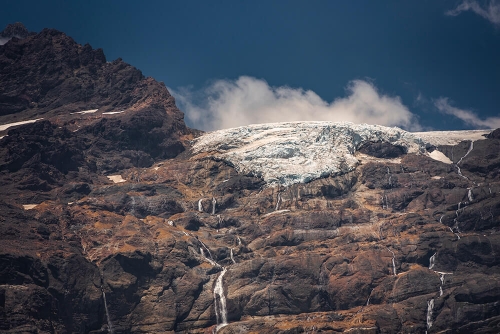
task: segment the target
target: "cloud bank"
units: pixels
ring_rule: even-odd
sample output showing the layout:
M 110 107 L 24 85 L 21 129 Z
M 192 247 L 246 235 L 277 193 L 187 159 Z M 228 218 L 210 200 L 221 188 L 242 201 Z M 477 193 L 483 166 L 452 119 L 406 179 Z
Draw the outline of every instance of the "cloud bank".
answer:
M 491 0 L 485 3 L 484 7 L 477 1 L 465 0 L 452 10 L 446 12 L 445 14 L 451 16 L 456 16 L 463 12 L 470 10 L 479 15 L 490 22 L 497 27 L 500 27 L 500 2 L 495 0 Z
M 454 116 L 458 118 L 468 125 L 478 128 L 491 129 L 500 127 L 500 117 L 489 117 L 485 119 L 480 118 L 473 112 L 469 110 L 461 109 L 454 107 L 449 103 L 449 99 L 444 97 L 435 100 L 434 104 L 439 111 L 445 114 Z
M 313 91 L 284 86 L 278 87 L 272 87 L 266 81 L 252 77 L 242 76 L 235 80 L 218 80 L 198 92 L 188 88 L 183 88 L 175 90 L 169 89 L 175 97 L 180 109 L 184 111 L 188 122 L 196 128 L 207 130 L 213 130 L 253 124 L 290 121 L 349 121 L 355 123 L 364 123 L 391 126 L 397 126 L 410 130 L 417 130 L 421 128 L 415 115 L 403 104 L 398 96 L 381 95 L 372 83 L 362 80 L 353 80 L 346 86 L 347 96 L 335 99 L 331 104 L 325 101 Z

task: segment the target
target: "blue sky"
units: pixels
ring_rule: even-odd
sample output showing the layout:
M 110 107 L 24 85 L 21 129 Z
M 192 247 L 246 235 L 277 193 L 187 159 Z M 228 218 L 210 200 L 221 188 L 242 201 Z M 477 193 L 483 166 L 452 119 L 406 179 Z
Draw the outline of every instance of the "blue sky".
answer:
M 119 57 L 167 85 L 173 93 L 189 125 L 205 129 L 212 129 L 261 122 L 297 120 L 344 120 L 402 126 L 407 129 L 468 129 L 500 126 L 500 1 L 445 0 L 377 1 L 366 0 L 334 1 L 144 1 L 6 1 L 1 4 L 0 27 L 16 21 L 23 22 L 29 30 L 38 32 L 45 27 L 60 29 L 81 44 L 89 43 L 95 48 L 103 48 L 108 61 Z

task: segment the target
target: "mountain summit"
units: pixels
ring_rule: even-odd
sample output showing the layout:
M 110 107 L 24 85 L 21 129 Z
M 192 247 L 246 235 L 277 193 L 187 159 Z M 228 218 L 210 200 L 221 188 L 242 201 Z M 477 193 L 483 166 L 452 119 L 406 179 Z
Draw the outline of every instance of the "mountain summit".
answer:
M 2 45 L 6 43 L 11 39 L 15 37 L 15 38 L 22 39 L 35 34 L 34 32 L 29 32 L 27 28 L 21 23 L 17 22 L 13 24 L 8 24 L 6 28 L 2 31 L 0 33 L 0 45 Z
M 11 39 L 0 48 L 0 333 L 411 333 L 458 332 L 498 333 L 500 329 L 500 195 L 500 130 L 410 133 L 399 129 L 374 125 L 324 122 L 295 122 L 254 125 L 205 133 L 186 127 L 183 116 L 164 84 L 143 76 L 140 71 L 119 59 L 108 63 L 102 50 L 80 45 L 60 31 L 46 29 L 39 33 Z

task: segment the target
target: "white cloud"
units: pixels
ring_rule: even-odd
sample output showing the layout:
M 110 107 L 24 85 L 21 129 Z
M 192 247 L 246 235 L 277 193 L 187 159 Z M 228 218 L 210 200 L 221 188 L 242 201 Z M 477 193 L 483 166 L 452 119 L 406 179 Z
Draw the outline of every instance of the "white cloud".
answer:
M 470 0 L 465 0 L 454 9 L 448 11 L 444 14 L 452 16 L 456 16 L 465 11 L 469 11 L 470 10 L 479 15 L 493 24 L 498 27 L 500 27 L 500 2 L 495 0 L 491 0 L 486 2 L 484 8 L 478 1 Z
M 415 115 L 403 104 L 398 96 L 393 97 L 380 94 L 372 83 L 362 80 L 354 80 L 347 85 L 347 97 L 338 98 L 329 104 L 312 91 L 284 86 L 278 87 L 272 87 L 264 80 L 246 76 L 242 76 L 235 80 L 217 80 L 203 90 L 195 92 L 188 88 L 174 90 L 170 89 L 176 100 L 181 110 L 185 112 L 187 119 L 192 126 L 205 130 L 211 130 L 234 127 L 252 124 L 291 121 L 349 121 L 355 123 L 364 123 L 391 126 L 398 126 L 411 130 L 417 130 L 421 128 Z
M 478 128 L 483 128 L 487 129 L 500 128 L 500 117 L 489 117 L 485 119 L 480 118 L 473 112 L 469 110 L 460 109 L 452 106 L 449 102 L 449 98 L 441 97 L 435 100 L 434 103 L 438 110 L 445 114 L 452 115 L 458 118 L 468 125 Z

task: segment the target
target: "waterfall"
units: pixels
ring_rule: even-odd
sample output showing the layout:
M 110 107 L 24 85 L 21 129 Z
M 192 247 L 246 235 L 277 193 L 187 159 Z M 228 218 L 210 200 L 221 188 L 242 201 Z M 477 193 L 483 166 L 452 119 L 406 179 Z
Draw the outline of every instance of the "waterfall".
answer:
M 388 251 L 391 252 L 392 256 L 392 262 L 393 272 L 394 276 L 397 276 L 397 274 L 395 262 L 395 255 L 393 251 L 391 249 L 387 248 Z
M 198 204 L 198 210 L 199 212 L 203 212 L 203 208 L 202 203 L 203 199 L 199 199 Z
M 242 243 L 241 240 L 239 236 L 236 236 L 238 244 L 239 247 Z
M 388 185 L 389 183 L 390 188 L 392 188 L 392 176 L 391 174 L 390 169 L 391 168 L 387 167 L 388 181 Z
M 473 201 L 472 190 L 470 187 L 468 190 L 468 196 L 469 202 L 472 202 Z
M 216 263 L 212 258 L 211 260 L 211 254 L 209 259 L 205 254 L 203 250 L 204 249 L 200 247 L 200 254 L 204 257 L 207 262 L 209 262 L 212 266 L 219 267 L 220 265 Z
M 374 289 L 374 287 L 371 291 L 366 303 L 366 306 L 369 306 L 371 295 L 373 293 Z
M 275 211 L 278 211 L 281 203 L 282 201 L 281 193 L 279 192 L 278 191 L 277 199 L 276 208 L 275 206 Z
M 434 267 L 435 263 L 435 259 L 436 253 L 435 253 L 430 257 L 429 262 L 429 269 L 432 269 Z
M 445 279 L 445 275 L 451 275 L 454 273 L 442 272 L 436 272 L 438 273 L 440 277 L 441 285 L 439 291 L 439 296 L 440 298 L 443 294 L 443 288 Z
M 474 141 L 471 141 L 470 147 L 469 148 L 465 155 L 462 157 L 460 159 L 457 163 L 457 165 L 466 157 L 470 154 L 469 153 L 473 150 L 473 145 Z
M 234 265 L 235 263 L 236 265 L 236 262 L 233 256 L 233 250 L 234 249 L 230 248 L 230 257 Z
M 434 299 L 432 299 L 427 302 L 427 304 L 428 304 L 426 320 L 427 325 L 427 329 L 430 329 L 432 326 L 432 316 L 434 304 Z
M 213 197 L 212 202 L 212 215 L 215 215 L 216 206 L 217 202 L 215 198 L 216 197 Z
M 460 167 L 458 166 L 462 161 L 473 149 L 473 142 L 472 140 L 469 149 L 465 155 L 459 159 L 459 160 L 455 165 L 455 166 L 457 169 L 457 171 L 458 175 L 466 179 L 469 179 L 466 176 L 462 175 Z
M 106 315 L 107 320 L 108 328 L 109 333 L 113 333 L 114 332 L 112 327 L 112 323 L 110 317 L 108 308 L 107 304 L 106 295 L 104 289 L 101 287 L 104 303 Z
M 223 267 L 223 269 L 217 279 L 214 289 L 214 306 L 216 315 L 217 323 L 216 332 L 221 328 L 228 324 L 227 320 L 227 316 L 226 299 L 224 293 L 223 281 L 223 277 L 226 272 L 226 268 Z
M 388 200 L 387 195 L 382 195 L 382 209 L 389 209 L 388 202 Z
M 222 227 L 223 219 L 220 215 L 217 215 L 218 222 L 217 225 L 218 223 L 217 228 L 218 226 L 217 230 L 218 232 L 219 228 L 221 228 Z

